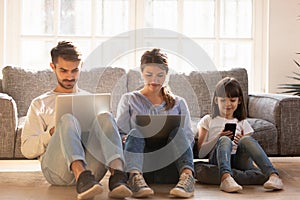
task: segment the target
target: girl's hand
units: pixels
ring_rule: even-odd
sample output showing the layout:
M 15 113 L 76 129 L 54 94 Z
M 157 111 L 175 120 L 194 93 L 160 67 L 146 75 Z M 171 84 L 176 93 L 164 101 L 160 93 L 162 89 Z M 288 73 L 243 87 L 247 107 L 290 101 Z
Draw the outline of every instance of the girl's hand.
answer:
M 239 140 L 243 137 L 244 137 L 243 129 L 240 134 L 236 134 L 233 141 L 234 141 L 235 144 L 238 144 Z
M 231 140 L 233 136 L 233 133 L 232 132 L 228 130 L 229 131 L 224 131 L 220 132 L 219 136 L 221 137 L 222 136 L 226 136 L 230 138 Z
M 122 143 L 125 144 L 127 137 L 127 135 L 123 135 L 122 138 Z

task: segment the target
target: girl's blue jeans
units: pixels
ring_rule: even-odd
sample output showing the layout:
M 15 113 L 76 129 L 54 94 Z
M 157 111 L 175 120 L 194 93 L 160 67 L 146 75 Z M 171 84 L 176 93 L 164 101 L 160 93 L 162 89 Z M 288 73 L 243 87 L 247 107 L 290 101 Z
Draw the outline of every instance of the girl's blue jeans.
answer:
M 212 164 L 218 165 L 220 173 L 220 177 L 225 173 L 229 173 L 233 176 L 231 168 L 235 168 L 241 170 L 254 169 L 253 161 L 267 177 L 272 173 L 278 174 L 278 172 L 273 166 L 268 157 L 262 148 L 259 144 L 253 137 L 249 136 L 245 136 L 240 139 L 237 150 L 236 154 L 231 154 L 232 142 L 230 138 L 226 136 L 221 136 L 216 145 L 212 157 L 208 160 Z

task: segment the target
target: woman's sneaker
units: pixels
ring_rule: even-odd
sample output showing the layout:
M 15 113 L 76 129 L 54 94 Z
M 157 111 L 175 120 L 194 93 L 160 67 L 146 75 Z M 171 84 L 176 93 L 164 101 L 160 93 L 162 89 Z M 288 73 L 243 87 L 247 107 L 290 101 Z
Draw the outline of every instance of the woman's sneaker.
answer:
M 154 194 L 154 191 L 148 186 L 143 177 L 142 174 L 135 173 L 131 173 L 129 179 L 129 185 L 133 193 L 133 197 L 139 198 L 142 197 L 146 197 Z
M 265 182 L 263 186 L 264 186 L 265 189 L 280 190 L 284 189 L 283 188 L 283 184 L 282 181 L 278 176 L 274 176 L 272 175 L 267 182 Z
M 118 170 L 114 170 L 113 175 L 110 176 L 109 181 L 109 189 L 110 191 L 108 195 L 110 198 L 114 198 L 123 199 L 123 198 L 132 196 L 132 193 L 128 185 L 127 184 L 128 177 L 126 173 L 122 171 Z
M 221 190 L 229 193 L 236 192 L 237 192 L 243 189 L 242 186 L 241 186 L 238 184 L 236 182 L 231 176 L 228 176 L 228 177 L 224 179 L 221 183 L 220 188 Z
M 92 198 L 97 195 L 102 193 L 103 191 L 102 185 L 98 182 L 95 179 L 94 175 L 92 175 L 91 171 L 87 170 L 85 170 L 80 174 L 78 179 L 77 182 L 76 189 L 78 194 L 77 198 L 80 199 L 88 199 Z
M 193 175 L 184 173 L 182 173 L 180 177 L 179 181 L 175 187 L 171 190 L 170 191 L 170 195 L 172 195 L 176 197 L 188 198 L 193 196 L 194 194 L 194 187 L 195 181 Z

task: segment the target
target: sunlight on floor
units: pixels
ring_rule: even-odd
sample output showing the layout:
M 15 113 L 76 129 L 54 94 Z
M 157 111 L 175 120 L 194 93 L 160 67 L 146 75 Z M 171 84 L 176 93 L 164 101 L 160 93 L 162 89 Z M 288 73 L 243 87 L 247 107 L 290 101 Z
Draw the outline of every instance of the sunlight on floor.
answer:
M 41 171 L 40 164 L 39 160 L 0 160 L 0 172 L 26 172 Z
M 40 164 L 39 160 L 0 160 L 0 172 L 26 172 L 41 171 Z M 300 162 L 300 157 L 270 157 L 270 160 L 273 162 Z M 207 159 L 197 159 L 197 161 L 199 160 L 203 161 L 207 161 Z

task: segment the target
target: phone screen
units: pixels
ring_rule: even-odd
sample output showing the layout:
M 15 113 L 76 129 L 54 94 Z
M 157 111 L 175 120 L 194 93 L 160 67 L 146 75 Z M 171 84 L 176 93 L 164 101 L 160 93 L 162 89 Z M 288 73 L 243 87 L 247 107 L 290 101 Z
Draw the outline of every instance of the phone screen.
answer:
M 234 138 L 234 137 L 236 129 L 236 123 L 226 123 L 225 126 L 224 131 L 228 131 L 228 130 L 232 132 L 233 134 L 232 141 Z

